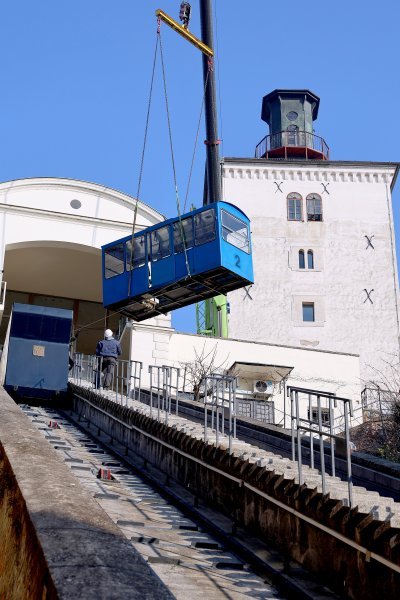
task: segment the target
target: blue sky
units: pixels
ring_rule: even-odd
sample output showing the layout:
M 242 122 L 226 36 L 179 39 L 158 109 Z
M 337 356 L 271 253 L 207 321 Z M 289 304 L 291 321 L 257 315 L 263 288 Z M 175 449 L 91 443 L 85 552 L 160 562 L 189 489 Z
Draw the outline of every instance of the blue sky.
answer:
M 156 33 L 155 9 L 160 7 L 176 19 L 179 11 L 179 0 L 15 0 L 2 3 L 0 14 L 2 29 L 0 40 L 0 181 L 39 176 L 69 177 L 104 184 L 132 195 L 136 193 Z M 217 71 L 220 106 L 220 133 L 223 155 L 252 157 L 256 143 L 268 132 L 260 117 L 262 96 L 276 88 L 309 88 L 322 98 L 315 130 L 330 144 L 332 160 L 398 161 L 400 136 L 399 117 L 400 84 L 398 58 L 398 25 L 400 18 L 400 3 L 396 0 L 357 0 L 272 2 L 268 0 L 214 0 Z M 162 31 L 180 196 L 184 199 L 202 95 L 201 54 L 164 25 Z M 157 70 L 141 195 L 141 199 L 168 216 L 173 216 L 176 210 L 160 69 Z M 202 203 L 204 159 L 203 133 L 201 131 L 189 201 L 198 206 Z M 192 330 L 194 326 L 194 310 L 190 308 L 174 313 L 174 324 L 180 329 Z M 193 0 L 191 31 L 200 34 L 198 2 Z M 400 240 L 400 193 L 398 189 L 394 195 L 396 230 Z

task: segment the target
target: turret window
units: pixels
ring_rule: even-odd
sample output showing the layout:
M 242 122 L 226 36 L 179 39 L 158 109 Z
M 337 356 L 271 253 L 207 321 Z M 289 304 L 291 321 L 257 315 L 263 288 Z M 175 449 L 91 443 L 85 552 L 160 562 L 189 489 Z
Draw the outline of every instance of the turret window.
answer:
M 306 199 L 307 211 L 307 221 L 322 221 L 322 200 L 320 195 L 313 193 L 308 195 Z
M 286 116 L 287 116 L 288 120 L 293 121 L 297 119 L 298 117 L 298 113 L 294 111 L 289 111 Z
M 292 146 L 297 146 L 298 144 L 298 140 L 297 138 L 299 129 L 297 125 L 291 124 L 287 127 L 287 145 Z
M 302 196 L 294 191 L 287 196 L 287 210 L 288 220 L 295 221 L 302 221 Z

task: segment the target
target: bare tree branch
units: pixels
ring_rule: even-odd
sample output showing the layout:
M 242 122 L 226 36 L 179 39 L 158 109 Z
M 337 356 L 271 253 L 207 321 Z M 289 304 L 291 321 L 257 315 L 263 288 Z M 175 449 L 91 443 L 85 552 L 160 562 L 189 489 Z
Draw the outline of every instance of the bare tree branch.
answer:
M 194 398 L 197 402 L 201 397 L 201 388 L 207 376 L 216 373 L 221 374 L 225 372 L 224 366 L 229 358 L 229 354 L 220 364 L 216 364 L 216 360 L 218 347 L 218 342 L 206 353 L 206 340 L 200 353 L 194 348 L 195 359 L 189 362 L 184 363 L 180 363 L 181 367 L 185 369 L 186 375 L 186 381 L 193 392 Z

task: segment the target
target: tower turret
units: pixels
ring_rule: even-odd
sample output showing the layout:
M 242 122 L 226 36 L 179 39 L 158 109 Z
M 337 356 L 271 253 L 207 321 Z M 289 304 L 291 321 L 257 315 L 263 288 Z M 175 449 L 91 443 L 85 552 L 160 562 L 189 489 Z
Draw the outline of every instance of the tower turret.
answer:
M 261 118 L 268 123 L 270 132 L 256 147 L 256 158 L 309 159 L 327 160 L 329 156 L 329 149 L 323 138 L 314 135 L 313 122 L 317 118 L 320 98 L 308 90 L 287 90 L 277 89 L 263 97 Z

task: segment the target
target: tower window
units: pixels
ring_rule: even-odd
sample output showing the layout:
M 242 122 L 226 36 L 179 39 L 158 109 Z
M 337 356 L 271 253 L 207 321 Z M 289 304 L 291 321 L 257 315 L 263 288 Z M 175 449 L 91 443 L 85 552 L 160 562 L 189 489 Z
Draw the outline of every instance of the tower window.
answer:
M 298 117 L 298 113 L 294 111 L 289 111 L 286 116 L 287 116 L 288 120 L 293 121 L 297 119 Z
M 308 195 L 306 199 L 307 209 L 307 221 L 322 221 L 322 199 L 317 193 L 313 193 Z
M 291 124 L 287 127 L 287 145 L 292 146 L 297 146 L 298 144 L 298 133 L 299 129 L 297 125 Z
M 307 255 L 307 268 L 310 269 L 314 269 L 314 255 L 312 250 L 308 250 Z
M 299 269 L 305 269 L 305 257 L 304 250 L 299 250 Z
M 302 305 L 303 321 L 306 322 L 314 322 L 315 320 L 315 312 L 314 303 L 308 302 L 303 302 Z
M 287 208 L 288 220 L 298 221 L 302 221 L 302 196 L 299 194 L 294 192 L 287 195 Z

